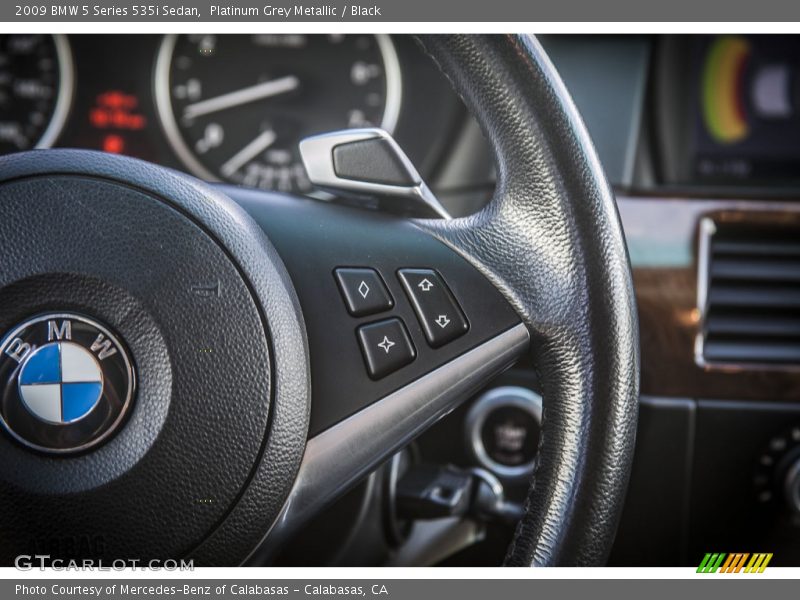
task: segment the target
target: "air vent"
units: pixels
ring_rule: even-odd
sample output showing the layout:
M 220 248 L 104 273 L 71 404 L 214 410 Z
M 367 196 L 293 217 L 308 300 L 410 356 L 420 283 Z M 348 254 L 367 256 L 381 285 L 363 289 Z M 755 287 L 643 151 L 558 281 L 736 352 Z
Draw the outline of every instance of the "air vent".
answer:
M 800 366 L 800 225 L 773 225 L 714 222 L 709 219 L 703 222 L 700 246 L 700 307 L 703 314 L 701 357 L 706 364 Z

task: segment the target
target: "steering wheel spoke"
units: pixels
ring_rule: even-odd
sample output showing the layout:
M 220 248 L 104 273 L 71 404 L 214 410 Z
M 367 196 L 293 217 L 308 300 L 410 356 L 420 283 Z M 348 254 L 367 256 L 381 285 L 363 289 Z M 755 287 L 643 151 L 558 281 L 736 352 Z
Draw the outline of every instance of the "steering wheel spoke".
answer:
M 267 539 L 267 548 L 278 546 L 289 536 L 313 517 L 437 421 L 450 412 L 492 378 L 510 366 L 529 348 L 529 337 L 526 327 L 521 323 L 402 387 L 309 439 L 301 466 L 288 502 Z
M 235 188 L 223 188 L 262 226 L 286 265 L 303 310 L 310 349 L 312 403 L 308 444 L 295 486 L 270 542 L 288 534 L 341 494 L 489 380 L 510 365 L 529 348 L 529 332 L 503 295 L 477 270 L 452 249 L 407 219 L 377 212 Z

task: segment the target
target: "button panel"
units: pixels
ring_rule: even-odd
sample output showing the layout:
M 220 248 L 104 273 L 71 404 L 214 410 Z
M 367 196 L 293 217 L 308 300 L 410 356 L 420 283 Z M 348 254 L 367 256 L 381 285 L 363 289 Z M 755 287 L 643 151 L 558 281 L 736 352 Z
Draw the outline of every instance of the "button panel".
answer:
M 381 277 L 374 269 L 366 268 L 336 268 L 335 276 L 349 313 L 357 317 L 381 312 L 391 309 L 394 304 L 393 300 Z
M 412 362 L 416 356 L 416 351 L 405 326 L 399 318 L 392 318 L 387 320 L 358 327 L 357 334 L 369 375 L 373 379 L 379 379 L 391 373 Z
M 402 269 L 398 271 L 398 276 L 413 306 L 430 346 L 436 348 L 444 345 L 465 334 L 469 328 L 467 320 L 449 289 L 436 271 L 429 269 Z

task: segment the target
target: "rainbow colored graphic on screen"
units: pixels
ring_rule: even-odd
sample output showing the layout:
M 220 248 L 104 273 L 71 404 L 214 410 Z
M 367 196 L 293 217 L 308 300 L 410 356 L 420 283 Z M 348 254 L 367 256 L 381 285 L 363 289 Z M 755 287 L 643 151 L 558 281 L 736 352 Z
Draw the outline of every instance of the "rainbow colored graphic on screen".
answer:
M 709 133 L 717 142 L 729 144 L 741 141 L 747 137 L 750 129 L 748 123 L 743 90 L 745 70 L 751 53 L 751 46 L 747 39 L 736 36 L 723 36 L 714 40 L 709 48 L 703 70 L 701 97 L 704 122 Z

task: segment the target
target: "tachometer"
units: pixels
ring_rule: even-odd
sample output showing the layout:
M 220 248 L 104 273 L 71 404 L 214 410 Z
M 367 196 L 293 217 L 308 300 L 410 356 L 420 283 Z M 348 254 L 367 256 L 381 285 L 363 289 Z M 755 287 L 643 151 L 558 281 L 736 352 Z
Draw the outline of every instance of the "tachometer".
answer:
M 51 146 L 61 130 L 68 113 L 73 91 L 73 70 L 71 54 L 65 36 L 15 34 L 0 36 L 0 154 Z
M 401 99 L 401 75 L 396 52 L 390 37 L 383 35 L 196 35 L 166 36 L 159 52 L 155 76 L 156 98 L 162 124 L 173 148 L 187 168 L 201 178 L 281 191 L 306 192 L 311 188 L 299 157 L 298 142 L 308 135 L 350 127 L 380 126 L 392 132 L 397 121 Z

